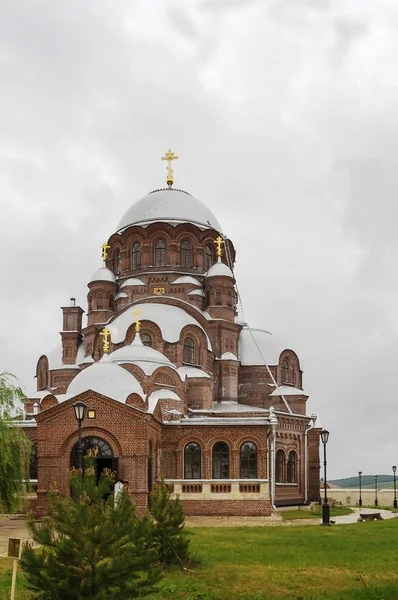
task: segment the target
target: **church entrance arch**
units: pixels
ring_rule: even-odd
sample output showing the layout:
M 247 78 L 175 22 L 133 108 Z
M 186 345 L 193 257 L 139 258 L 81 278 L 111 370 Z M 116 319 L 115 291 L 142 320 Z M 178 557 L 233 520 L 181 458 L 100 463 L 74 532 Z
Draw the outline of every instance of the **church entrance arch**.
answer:
M 91 449 L 97 448 L 96 463 L 98 480 L 101 473 L 106 468 L 116 472 L 115 480 L 117 480 L 118 463 L 118 459 L 114 457 L 113 451 L 107 442 L 100 438 L 96 437 L 86 437 L 82 439 L 83 454 L 83 459 Z M 79 461 L 78 460 L 78 443 L 76 443 L 72 449 L 70 459 L 70 465 L 78 468 Z

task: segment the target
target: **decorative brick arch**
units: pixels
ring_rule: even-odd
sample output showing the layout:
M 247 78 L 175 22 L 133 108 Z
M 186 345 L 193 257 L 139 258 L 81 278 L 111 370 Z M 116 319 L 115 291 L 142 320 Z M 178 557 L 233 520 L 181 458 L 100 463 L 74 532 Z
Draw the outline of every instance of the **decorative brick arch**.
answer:
M 173 386 L 179 388 L 182 382 L 178 373 L 169 367 L 165 366 L 161 366 L 152 373 L 151 380 L 152 384 L 163 384 L 169 386 Z
M 43 411 L 58 405 L 58 401 L 56 397 L 53 394 L 49 394 L 40 400 L 40 410 Z
M 122 456 L 122 452 L 120 444 L 116 437 L 106 429 L 96 426 L 91 427 L 84 427 L 82 433 L 82 437 L 97 437 L 103 439 L 112 449 L 114 457 L 117 458 Z M 63 457 L 67 456 L 69 462 L 71 452 L 78 439 L 78 433 L 76 428 L 76 431 L 70 434 L 63 442 L 60 447 L 60 455 Z

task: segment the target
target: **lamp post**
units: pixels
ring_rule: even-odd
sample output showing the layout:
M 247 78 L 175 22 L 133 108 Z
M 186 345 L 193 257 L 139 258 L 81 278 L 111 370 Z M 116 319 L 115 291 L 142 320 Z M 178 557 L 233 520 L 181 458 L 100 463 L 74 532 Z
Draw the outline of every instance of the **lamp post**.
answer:
M 362 506 L 362 497 L 361 493 L 362 489 L 362 471 L 360 471 L 358 472 L 359 480 L 359 506 Z
M 375 505 L 377 508 L 378 504 L 377 489 L 377 487 L 378 475 L 376 475 L 374 476 L 375 486 Z
M 397 508 L 397 503 L 396 486 L 396 473 L 397 467 L 395 466 L 392 467 L 393 472 L 394 482 L 394 495 L 393 508 Z
M 326 467 L 327 463 L 326 458 L 326 445 L 328 441 L 329 437 L 329 431 L 323 429 L 321 433 L 321 438 L 324 448 L 324 501 L 322 507 L 322 525 L 326 526 L 330 526 L 330 508 L 328 503 L 327 494 L 327 482 Z
M 83 464 L 83 457 L 82 434 L 82 423 L 85 417 L 86 411 L 86 404 L 82 401 L 77 401 L 73 406 L 75 414 L 76 419 L 78 423 L 78 447 L 77 451 L 78 459 L 78 468 L 82 470 Z

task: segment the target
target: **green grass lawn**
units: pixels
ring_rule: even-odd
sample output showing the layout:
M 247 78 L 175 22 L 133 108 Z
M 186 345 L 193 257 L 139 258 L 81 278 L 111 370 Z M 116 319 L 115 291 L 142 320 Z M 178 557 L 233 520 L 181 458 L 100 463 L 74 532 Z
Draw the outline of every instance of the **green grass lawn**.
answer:
M 318 519 L 322 518 L 322 506 L 312 510 L 309 510 L 281 511 L 280 513 L 283 519 L 284 520 L 307 519 L 313 518 Z M 346 507 L 332 507 L 330 510 L 330 517 L 346 515 L 353 513 L 353 509 Z
M 320 526 L 271 527 L 197 528 L 192 530 L 191 544 L 194 559 L 189 573 L 176 569 L 167 572 L 160 586 L 159 594 L 148 597 L 152 600 L 325 600 L 398 600 L 398 519 L 325 528 Z M 0 588 L 3 592 L 2 600 L 9 597 L 11 570 L 11 561 L 0 558 Z M 23 590 L 23 580 L 19 577 L 16 600 L 28 600 L 29 596 Z

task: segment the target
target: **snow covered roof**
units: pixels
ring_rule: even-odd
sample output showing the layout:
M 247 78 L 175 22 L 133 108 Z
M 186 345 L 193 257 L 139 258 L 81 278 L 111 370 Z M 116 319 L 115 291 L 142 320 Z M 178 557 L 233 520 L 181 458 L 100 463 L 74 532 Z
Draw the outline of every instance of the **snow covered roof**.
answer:
M 277 342 L 269 331 L 244 327 L 241 331 L 239 338 L 239 360 L 243 366 L 252 365 L 274 365 L 278 364 L 280 353 L 283 348 L 279 349 Z
M 178 307 L 161 303 L 150 302 L 134 305 L 134 309 L 137 308 L 142 312 L 142 320 L 155 322 L 161 329 L 163 339 L 168 342 L 173 343 L 177 342 L 180 338 L 181 330 L 187 325 L 196 325 L 205 333 L 207 341 L 208 349 L 212 349 L 210 340 L 203 328 L 197 321 L 184 310 Z M 116 344 L 124 341 L 128 328 L 136 321 L 132 309 L 128 308 L 111 322 L 107 326 L 111 332 L 111 336 L 112 342 Z
M 203 296 L 204 298 L 205 294 L 204 291 L 201 289 L 195 289 L 188 293 L 188 296 L 195 296 L 193 295 Z
M 279 386 L 269 395 L 272 396 L 276 396 L 299 395 L 303 395 L 307 396 L 307 394 L 302 390 L 298 388 L 291 386 Z
M 118 365 L 112 362 L 107 354 L 104 354 L 100 361 L 94 363 L 79 373 L 72 381 L 68 387 L 66 393 L 75 396 L 89 390 L 91 390 L 118 401 L 124 403 L 131 393 L 136 393 L 145 398 L 141 385 L 133 375 Z
M 123 288 L 129 286 L 144 286 L 145 284 L 141 279 L 134 277 L 128 279 L 121 284 L 120 288 Z
M 226 352 L 222 354 L 221 359 L 222 360 L 238 360 L 238 359 L 235 354 L 234 354 L 230 352 Z
M 59 369 L 78 369 L 78 365 L 82 364 L 84 361 L 84 353 L 85 355 L 84 343 L 82 342 L 79 346 L 77 353 L 76 362 L 73 364 L 64 364 L 62 361 L 62 344 L 60 343 L 55 346 L 48 354 L 46 354 L 48 361 L 49 367 L 49 371 Z
M 181 401 L 180 397 L 174 392 L 166 389 L 155 390 L 155 391 L 151 393 L 148 399 L 148 408 L 147 412 L 152 414 L 159 400 L 164 399 L 169 399 Z
M 116 282 L 116 278 L 113 272 L 109 270 L 109 269 L 105 267 L 101 267 L 95 272 L 90 280 L 90 284 L 91 282 L 100 281 L 107 281 Z
M 223 276 L 227 277 L 234 278 L 234 276 L 230 268 L 222 262 L 221 257 L 218 257 L 218 261 L 213 265 L 210 268 L 207 272 L 206 275 L 207 278 L 212 277 L 219 276 Z
M 191 276 L 181 276 L 176 279 L 176 280 L 172 282 L 172 285 L 177 284 L 191 284 L 196 286 L 200 286 L 202 285 L 198 280 Z
M 128 294 L 127 294 L 123 292 L 120 292 L 116 295 L 115 300 L 117 300 L 121 298 L 128 298 Z
M 186 377 L 191 378 L 210 378 L 210 375 L 198 367 L 184 366 L 177 369 L 178 373 L 179 373 L 182 380 Z
M 39 390 L 41 391 L 37 391 L 34 393 L 29 395 L 28 398 L 31 399 L 40 399 L 40 400 L 49 395 L 54 395 L 51 391 L 47 390 Z
M 212 228 L 220 232 L 222 231 L 221 227 L 214 215 L 204 204 L 190 194 L 184 191 L 172 188 L 167 188 L 153 191 L 136 202 L 129 208 L 122 218 L 117 227 L 117 232 L 120 232 L 132 225 L 148 225 L 154 222 L 167 222 L 173 225 L 183 222 L 193 223 L 201 228 Z
M 124 346 L 116 350 L 109 355 L 110 360 L 116 363 L 121 364 L 129 363 L 136 364 L 141 367 L 146 374 L 150 374 L 160 366 L 166 366 L 176 370 L 176 368 L 167 357 L 160 352 L 148 346 L 143 346 L 140 336 L 136 334 L 132 343 Z

